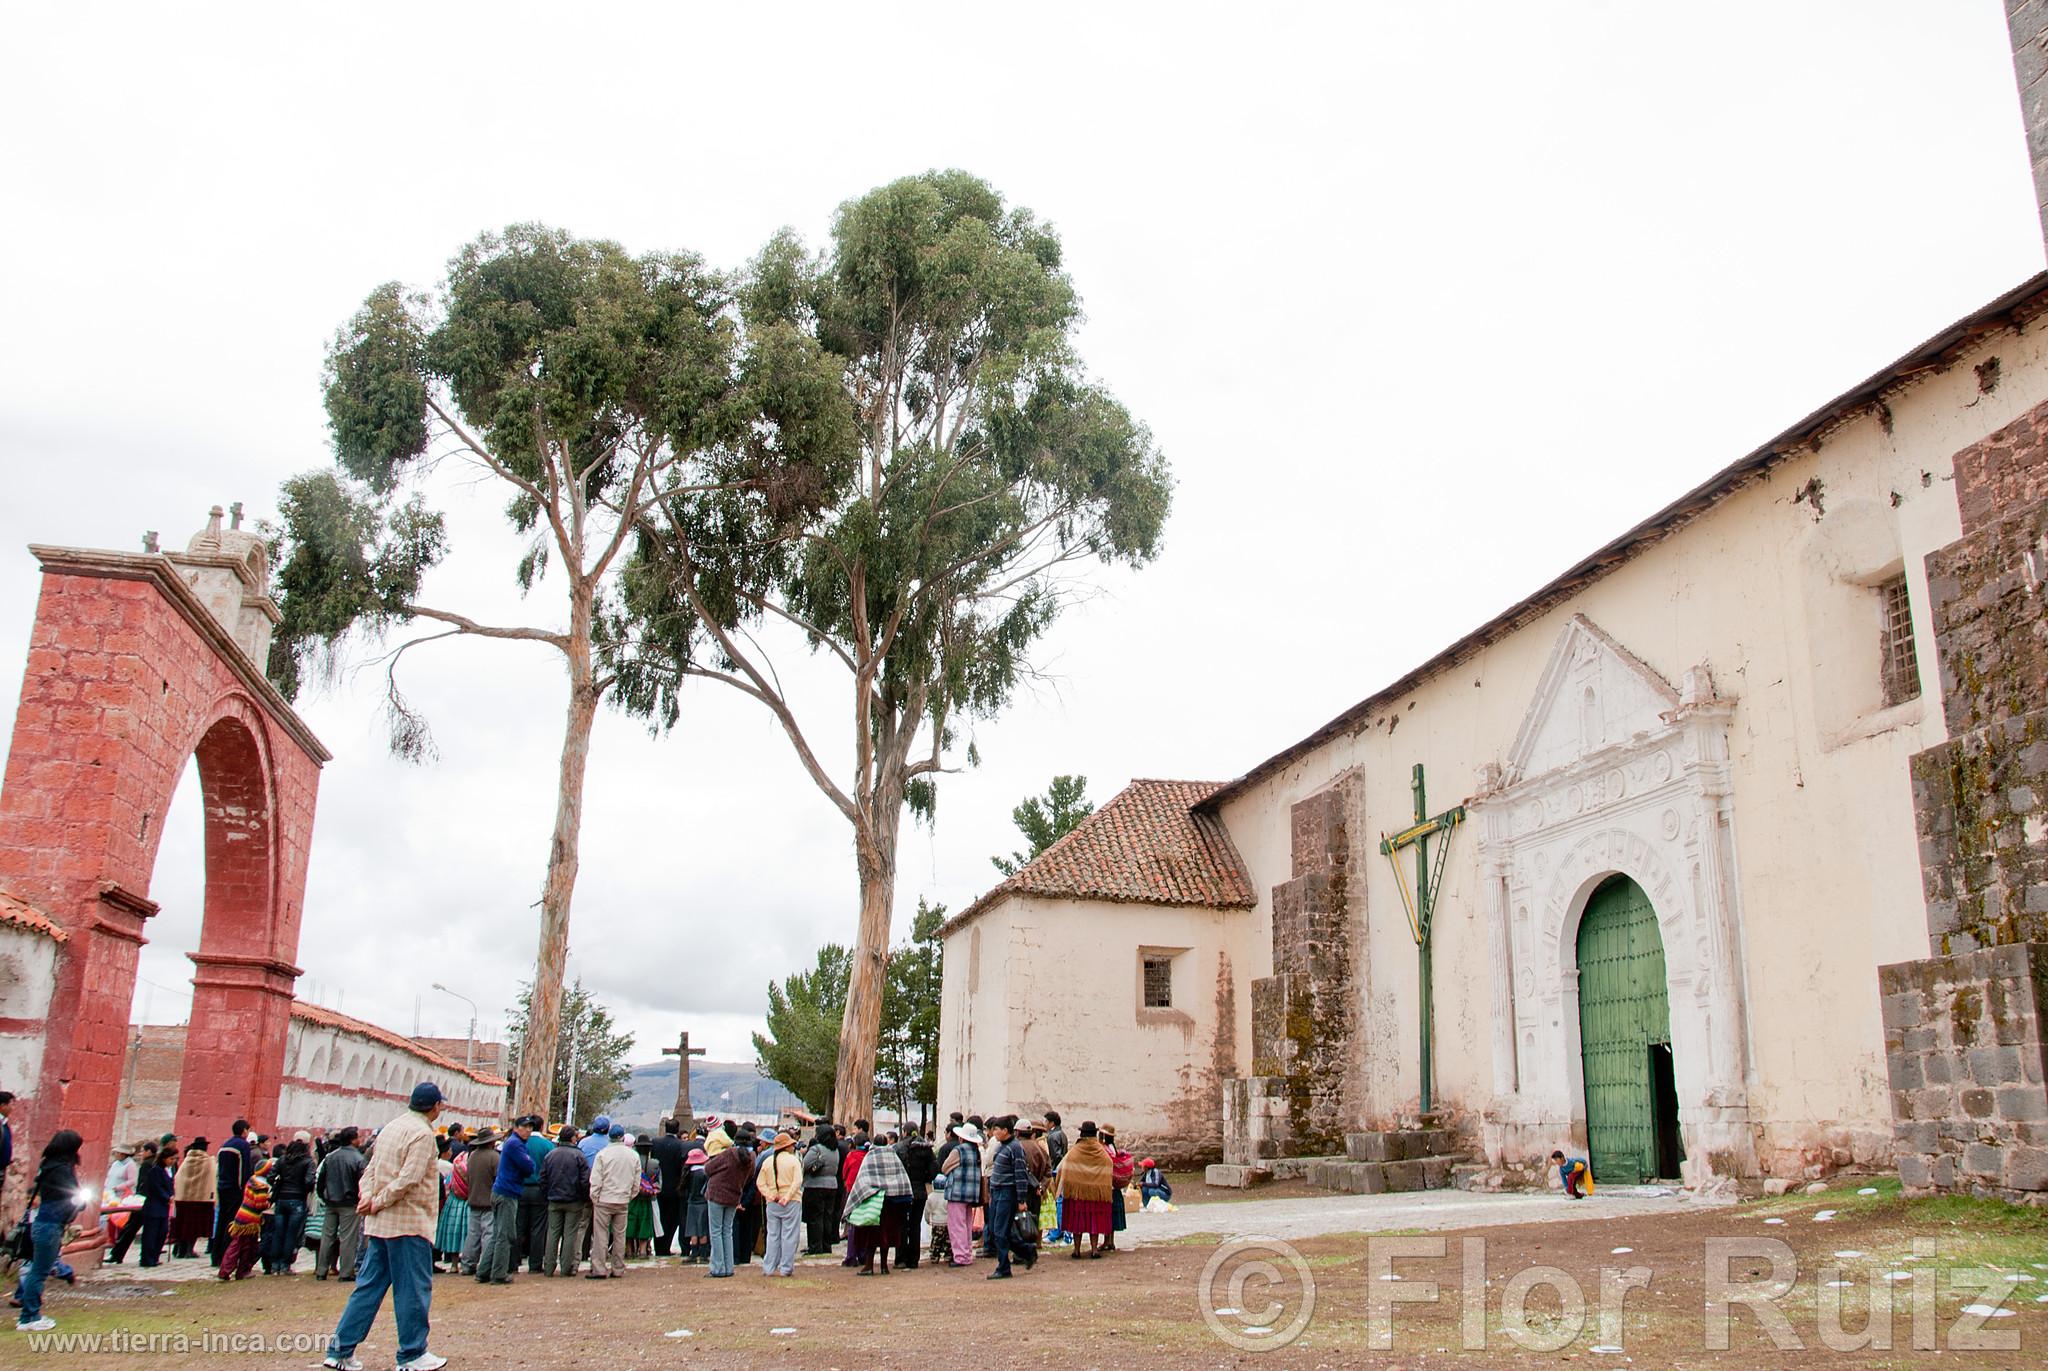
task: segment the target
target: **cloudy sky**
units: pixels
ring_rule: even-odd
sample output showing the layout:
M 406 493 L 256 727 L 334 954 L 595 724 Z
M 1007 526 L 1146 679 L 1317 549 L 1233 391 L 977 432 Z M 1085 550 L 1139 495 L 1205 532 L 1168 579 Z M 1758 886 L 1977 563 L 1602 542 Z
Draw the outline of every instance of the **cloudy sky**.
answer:
M 431 287 L 451 253 L 479 231 L 526 219 L 736 266 L 784 224 L 819 242 L 835 205 L 890 178 L 934 167 L 967 167 L 1057 225 L 1089 314 L 1080 342 L 1091 367 L 1155 432 L 1179 481 L 1164 556 L 1069 614 L 1041 649 L 1046 679 L 974 734 L 983 765 L 943 784 L 937 827 L 905 838 L 898 926 L 921 896 L 959 908 L 996 878 L 987 858 L 1014 845 L 1009 809 L 1059 771 L 1084 773 L 1099 800 L 1136 775 L 1228 779 L 1286 745 L 1840 390 L 2043 265 L 2000 0 L 1734 0 L 1704 9 L 1597 0 L 1378 1 L 1343 5 L 911 5 L 543 6 L 157 7 L 12 6 L 0 78 L 7 146 L 0 343 L 0 689 L 13 690 L 38 586 L 28 541 L 133 548 L 145 528 L 180 546 L 217 501 L 272 513 L 279 479 L 328 460 L 318 383 L 325 341 L 370 288 L 391 278 Z M 441 643 L 409 657 L 405 683 L 436 729 L 439 763 L 411 768 L 385 755 L 375 674 L 345 675 L 302 707 L 336 758 L 324 771 L 302 948 L 302 994 L 401 1029 L 462 1034 L 469 1014 L 435 979 L 479 1001 L 489 1032 L 531 966 L 565 681 L 544 647 Z M 571 968 L 639 1034 L 642 1060 L 685 1026 L 720 1059 L 746 1059 L 768 983 L 853 929 L 854 879 L 848 835 L 757 704 L 706 687 L 668 738 L 606 716 L 594 744 Z M 200 921 L 199 803 L 190 776 L 167 825 L 137 1013 L 180 1020 Z M 550 587 L 520 602 L 496 492 L 443 481 L 456 543 L 427 598 L 487 617 L 557 624 Z M 838 680 L 797 660 L 798 693 L 839 717 Z

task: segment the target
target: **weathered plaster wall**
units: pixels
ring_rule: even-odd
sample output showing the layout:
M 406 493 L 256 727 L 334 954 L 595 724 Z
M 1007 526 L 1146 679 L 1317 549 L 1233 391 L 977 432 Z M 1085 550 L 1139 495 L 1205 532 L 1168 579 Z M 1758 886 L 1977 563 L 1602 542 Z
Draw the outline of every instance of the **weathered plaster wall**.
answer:
M 1011 918 L 1017 901 L 1003 900 L 945 938 L 943 949 L 939 1107 L 942 1111 L 1002 1112 L 1010 1095 L 1005 1041 L 1013 1029 L 1009 1006 L 1008 983 Z
M 1390 703 L 1362 725 L 1228 801 L 1223 816 L 1262 896 L 1242 943 L 1252 977 L 1270 974 L 1271 888 L 1290 875 L 1290 807 L 1351 767 L 1364 776 L 1366 821 L 1353 867 L 1366 883 L 1368 984 L 1360 989 L 1354 1122 L 1383 1125 L 1417 1100 L 1415 955 L 1386 859 L 1368 846 L 1410 820 L 1409 767 L 1426 763 L 1433 812 L 1476 791 L 1482 768 L 1504 762 L 1563 627 L 1581 613 L 1675 686 L 1702 663 L 1734 706 L 1728 724 L 1735 897 L 1741 916 L 1731 947 L 1750 1057 L 1743 1074 L 1762 1167 L 1778 1173 L 1888 1153 L 1890 1120 L 1874 967 L 1924 955 L 1925 929 L 1908 773 L 1909 757 L 1945 737 L 1923 558 L 1960 534 L 1952 457 L 2048 398 L 2048 362 L 2037 330 L 1991 334 L 1948 369 L 1923 374 L 1888 393 L 1884 412 L 1859 416 L 1557 607 Z M 1454 838 L 1436 923 L 1437 1095 L 1454 1111 L 1484 1112 L 1496 1101 L 1491 940 L 1472 833 Z M 1922 695 L 1887 709 L 1879 696 L 1874 584 L 1903 570 L 1912 592 Z M 1999 384 L 1985 393 L 1976 370 L 1995 355 Z M 1552 1120 L 1559 1143 L 1584 1119 L 1581 1099 L 1574 1119 Z M 1239 1043 L 1249 1043 L 1248 1005 L 1240 1005 Z M 1354 693 L 1333 684 L 1333 705 Z
M 1086 1118 L 1118 1126 L 1120 1144 L 1157 1157 L 1196 1162 L 1221 1156 L 1221 1087 L 1236 1051 L 1233 1019 L 1246 994 L 1237 948 L 1246 912 L 1014 896 L 948 935 L 942 1006 L 940 1108 L 979 1112 L 1060 1110 L 1070 1130 Z M 1143 1007 L 1141 958 L 1147 953 L 1172 956 L 1172 1008 Z M 979 992 L 972 991 L 976 933 L 980 936 Z M 971 1023 L 965 1013 L 970 994 L 976 1011 Z
M 59 944 L 44 933 L 0 921 L 0 1084 L 25 1097 L 33 1092 L 42 1075 L 46 1019 L 50 1009 Z

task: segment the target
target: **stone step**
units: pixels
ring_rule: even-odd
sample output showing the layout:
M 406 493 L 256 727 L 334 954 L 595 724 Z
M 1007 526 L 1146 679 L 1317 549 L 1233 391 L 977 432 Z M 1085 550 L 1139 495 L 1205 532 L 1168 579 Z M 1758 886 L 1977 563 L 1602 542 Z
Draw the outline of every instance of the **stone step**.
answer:
M 1449 1187 L 1455 1162 L 1451 1156 L 1440 1156 L 1384 1161 L 1341 1159 L 1318 1159 L 1308 1166 L 1305 1181 L 1313 1187 L 1353 1194 L 1401 1193 Z
M 1387 1162 L 1413 1160 L 1452 1155 L 1457 1149 L 1456 1139 L 1447 1129 L 1394 1130 L 1348 1133 L 1346 1137 L 1346 1155 L 1350 1160 L 1362 1162 Z

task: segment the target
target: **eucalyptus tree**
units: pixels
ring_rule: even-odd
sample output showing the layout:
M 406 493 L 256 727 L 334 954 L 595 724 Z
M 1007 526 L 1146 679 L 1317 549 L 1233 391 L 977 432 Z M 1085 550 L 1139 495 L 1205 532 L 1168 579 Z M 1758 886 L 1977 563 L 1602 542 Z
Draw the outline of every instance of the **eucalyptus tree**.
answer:
M 813 255 L 791 231 L 776 235 L 752 263 L 738 292 L 750 364 L 784 414 L 829 437 L 837 477 L 799 528 L 754 493 L 658 502 L 635 560 L 630 601 L 642 630 L 669 643 L 669 670 L 634 670 L 622 684 L 632 707 L 671 720 L 687 678 L 713 679 L 758 701 L 774 715 L 807 773 L 851 827 L 860 901 L 833 1091 L 839 1115 L 869 1113 L 903 812 L 931 817 L 937 777 L 951 768 L 962 720 L 996 715 L 1032 668 L 1031 649 L 1084 582 L 1083 563 L 1144 564 L 1155 556 L 1170 501 L 1170 475 L 1146 428 L 1084 371 L 1073 345 L 1081 309 L 1054 230 L 968 173 L 945 170 L 896 180 L 838 208 L 827 249 Z M 780 679 L 763 625 L 780 625 L 844 674 L 843 707 L 804 718 Z M 851 766 L 834 760 L 828 728 Z
M 335 464 L 286 482 L 277 591 L 283 615 L 270 672 L 289 692 L 352 634 L 381 641 L 397 629 L 424 628 L 383 655 L 393 750 L 416 760 L 432 755 L 431 734 L 397 687 L 397 662 L 418 644 L 454 636 L 514 641 L 546 647 L 564 669 L 567 688 L 554 817 L 541 891 L 537 962 L 518 1055 L 515 1110 L 546 1112 L 554 1066 L 593 717 L 637 651 L 632 624 L 621 613 L 619 583 L 638 521 L 656 508 L 686 512 L 694 501 L 752 490 L 761 510 L 793 508 L 791 492 L 828 485 L 824 475 L 805 478 L 803 454 L 754 439 L 730 280 L 686 254 L 630 255 L 618 245 L 528 224 L 481 236 L 453 257 L 440 290 L 424 296 L 390 283 L 375 290 L 334 339 L 327 358 L 325 399 Z M 525 548 L 511 573 L 523 595 L 551 585 L 562 597 L 528 623 L 495 623 L 471 607 L 423 598 L 425 574 L 449 553 L 444 517 L 428 503 L 423 478 L 441 462 L 462 462 L 500 499 Z

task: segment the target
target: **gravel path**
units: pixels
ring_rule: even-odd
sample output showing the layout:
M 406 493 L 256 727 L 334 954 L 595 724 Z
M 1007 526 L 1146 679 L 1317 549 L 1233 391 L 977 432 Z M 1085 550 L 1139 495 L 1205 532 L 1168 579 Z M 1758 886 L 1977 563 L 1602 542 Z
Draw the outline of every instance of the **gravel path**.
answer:
M 1130 1217 L 1130 1237 L 1139 1245 L 1206 1233 L 1301 1238 L 1333 1233 L 1416 1229 L 1433 1230 L 1516 1223 L 1610 1219 L 1703 1211 L 1726 1204 L 1648 1187 L 1599 1191 L 1589 1200 L 1569 1201 L 1560 1193 L 1491 1193 L 1442 1190 L 1376 1195 L 1333 1194 L 1318 1197 L 1188 1204 L 1168 1214 L 1140 1213 Z

